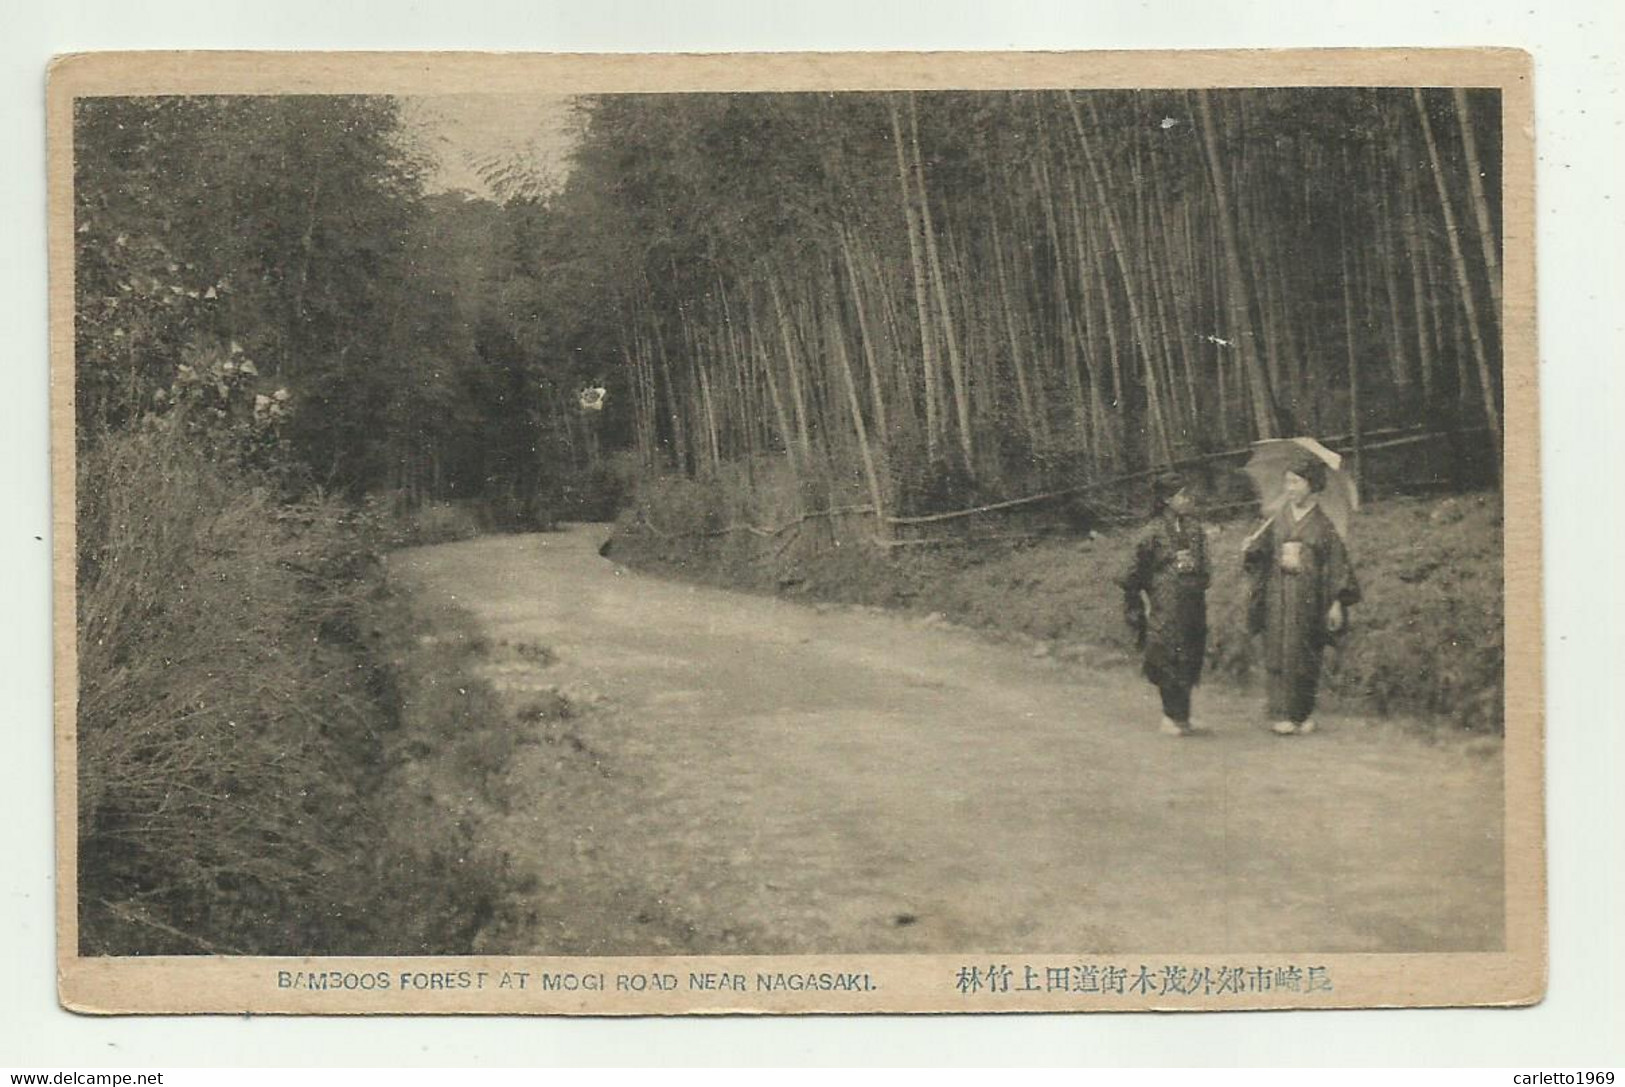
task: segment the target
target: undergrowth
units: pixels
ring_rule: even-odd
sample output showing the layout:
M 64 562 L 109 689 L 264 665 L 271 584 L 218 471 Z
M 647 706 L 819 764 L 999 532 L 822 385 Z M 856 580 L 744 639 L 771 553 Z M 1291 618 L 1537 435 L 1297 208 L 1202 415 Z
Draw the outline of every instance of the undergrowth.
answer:
M 604 458 L 586 467 L 553 475 L 541 481 L 528 499 L 499 490 L 487 495 L 451 500 L 413 500 L 402 491 L 383 491 L 369 494 L 363 502 L 363 511 L 380 545 L 393 548 L 431 545 L 469 539 L 483 535 L 556 530 L 562 522 L 612 521 L 628 499 L 634 465 L 624 455 Z
M 478 824 L 417 785 L 435 759 L 455 759 L 473 790 L 484 786 L 493 754 L 463 750 L 508 729 L 484 688 L 467 677 L 466 647 L 419 644 L 410 604 L 383 577 L 376 524 L 340 502 L 319 495 L 291 501 L 271 480 L 219 464 L 170 431 L 138 428 L 81 450 L 78 474 L 77 669 L 78 888 L 82 954 L 368 954 L 466 951 L 503 891 L 504 860 L 479 851 Z

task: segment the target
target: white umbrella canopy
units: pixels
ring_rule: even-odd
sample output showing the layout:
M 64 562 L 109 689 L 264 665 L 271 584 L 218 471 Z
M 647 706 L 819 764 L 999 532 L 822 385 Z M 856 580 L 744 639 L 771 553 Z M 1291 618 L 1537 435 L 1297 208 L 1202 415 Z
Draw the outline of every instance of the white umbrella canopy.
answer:
M 1343 538 L 1347 540 L 1350 517 L 1359 507 L 1358 491 L 1352 475 L 1344 470 L 1342 456 L 1309 437 L 1264 440 L 1254 443 L 1254 450 L 1245 468 L 1259 494 L 1262 511 L 1266 518 L 1273 517 L 1281 508 L 1285 500 L 1283 473 L 1307 451 L 1327 466 L 1326 485 L 1317 497 L 1318 503 Z

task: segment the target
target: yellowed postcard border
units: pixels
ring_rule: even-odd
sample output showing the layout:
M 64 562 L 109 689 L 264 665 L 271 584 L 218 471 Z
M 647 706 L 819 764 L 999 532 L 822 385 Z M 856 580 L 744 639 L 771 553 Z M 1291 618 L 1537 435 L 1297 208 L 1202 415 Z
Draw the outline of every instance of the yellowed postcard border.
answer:
M 65 1008 L 88 1013 L 489 1014 L 632 1015 L 760 1013 L 1025 1012 L 1506 1005 L 1536 1003 L 1546 991 L 1547 953 L 1544 831 L 1541 543 L 1534 256 L 1534 147 L 1531 57 L 1519 50 L 1320 49 L 1057 53 L 609 54 L 156 52 L 81 54 L 57 59 L 48 86 L 54 601 L 59 994 Z M 103 95 L 349 93 L 395 94 L 1250 87 L 1265 86 L 1499 87 L 1503 110 L 1505 712 L 1505 951 L 1491 953 L 1136 955 L 1022 954 L 644 957 L 231 958 L 225 957 L 80 958 L 76 914 L 76 741 L 72 107 L 75 97 Z

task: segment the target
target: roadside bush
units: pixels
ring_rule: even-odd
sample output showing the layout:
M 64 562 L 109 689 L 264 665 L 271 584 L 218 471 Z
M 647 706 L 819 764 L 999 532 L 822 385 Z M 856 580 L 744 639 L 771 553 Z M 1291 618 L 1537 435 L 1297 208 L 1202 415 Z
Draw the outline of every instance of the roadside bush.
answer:
M 558 479 L 549 496 L 551 509 L 558 520 L 585 522 L 612 522 L 631 497 L 636 462 L 626 453 L 597 459 L 584 468 L 565 475 Z
M 408 541 L 410 545 L 427 545 L 473 538 L 481 533 L 481 527 L 475 515 L 465 505 L 447 502 L 429 502 L 422 504 L 408 515 Z
M 429 501 L 414 504 L 403 491 L 369 493 L 361 503 L 360 526 L 371 544 L 381 550 L 414 546 L 424 546 L 473 538 L 484 531 L 479 517 L 467 502 L 449 502 Z
M 391 763 L 398 677 L 381 653 L 375 615 L 390 598 L 362 518 L 331 498 L 286 501 L 267 477 L 221 465 L 179 428 L 143 427 L 81 447 L 78 469 L 77 668 L 78 859 L 81 951 L 86 954 L 359 953 L 402 940 L 439 939 L 474 922 L 481 885 L 499 877 L 470 862 L 457 901 L 442 901 L 439 915 L 415 918 L 397 905 L 417 893 L 411 882 L 379 883 L 376 868 L 430 881 L 434 865 L 476 855 L 451 827 L 399 821 Z

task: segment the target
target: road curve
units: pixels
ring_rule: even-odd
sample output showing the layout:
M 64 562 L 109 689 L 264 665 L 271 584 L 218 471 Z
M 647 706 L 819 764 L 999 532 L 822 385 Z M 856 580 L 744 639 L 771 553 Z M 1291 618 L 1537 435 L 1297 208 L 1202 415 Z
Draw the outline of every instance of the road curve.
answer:
M 517 709 L 534 690 L 561 689 L 591 710 L 568 723 L 570 744 L 532 744 L 514 765 L 519 799 L 492 822 L 534 890 L 522 931 L 505 933 L 501 950 L 537 953 L 727 953 L 1013 951 L 1182 953 L 1459 951 L 1503 946 L 1501 763 L 1497 748 L 1430 747 L 1392 726 L 1330 716 L 1315 737 L 1279 739 L 1260 728 L 1259 699 L 1216 684 L 1198 690 L 1198 711 L 1214 730 L 1208 738 L 1173 739 L 1157 734 L 1155 692 L 1130 668 L 1069 665 L 939 623 L 873 610 L 808 606 L 637 575 L 598 555 L 605 529 L 584 525 L 559 533 L 485 538 L 395 554 L 391 570 L 428 597 L 466 608 L 491 642 L 487 673 Z

